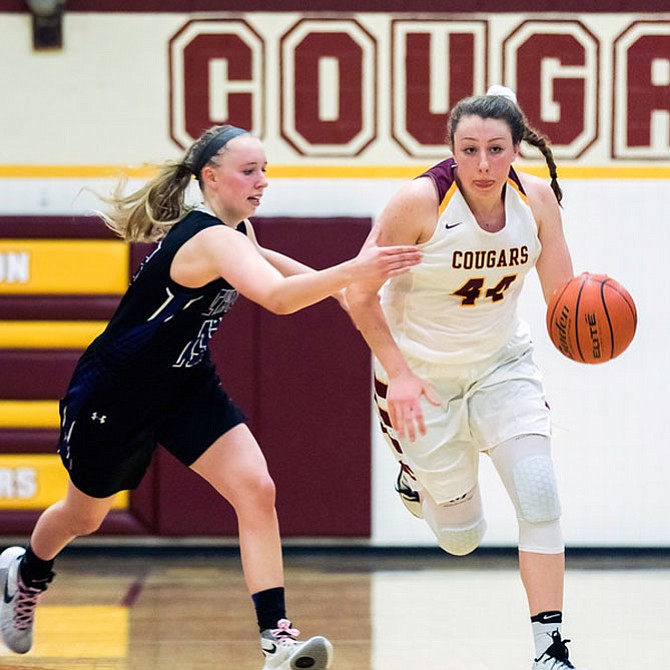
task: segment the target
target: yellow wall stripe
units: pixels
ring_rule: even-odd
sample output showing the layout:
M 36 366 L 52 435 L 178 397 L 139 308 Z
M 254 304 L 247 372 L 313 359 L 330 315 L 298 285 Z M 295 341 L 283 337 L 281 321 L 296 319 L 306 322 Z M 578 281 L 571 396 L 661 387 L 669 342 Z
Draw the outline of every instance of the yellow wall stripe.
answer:
M 390 165 L 269 165 L 268 170 L 268 177 L 280 179 L 409 179 L 439 161 L 435 160 L 422 164 L 396 166 Z M 156 167 L 151 165 L 136 167 L 97 165 L 64 166 L 60 165 L 0 165 L 0 179 L 78 179 L 113 178 L 124 176 L 129 178 L 148 179 L 156 174 Z M 641 165 L 584 165 L 562 164 L 558 163 L 559 179 L 670 179 L 670 165 L 649 163 Z M 546 175 L 546 168 L 540 164 L 526 165 L 521 161 L 516 165 L 519 169 L 533 174 Z
M 106 322 L 98 321 L 0 321 L 0 348 L 15 349 L 84 349 L 100 334 L 106 325 Z
M 58 402 L 53 400 L 2 400 L 0 404 L 0 428 L 58 428 L 60 423 L 58 408 Z
M 425 165 L 395 166 L 268 166 L 268 178 L 303 179 L 318 178 L 335 179 L 412 179 L 438 161 Z M 559 162 L 558 169 L 559 179 L 670 179 L 670 166 L 562 166 Z M 522 171 L 544 177 L 548 177 L 548 169 L 542 165 L 529 165 L 519 162 L 516 167 Z
M 0 454 L 0 510 L 38 510 L 46 508 L 63 497 L 67 488 L 68 474 L 58 454 Z M 118 495 L 113 504 L 114 509 L 128 508 L 129 493 L 125 491 Z
M 156 166 L 148 165 L 134 167 L 130 166 L 100 165 L 0 165 L 0 178 L 27 179 L 72 178 L 76 179 L 83 178 L 109 178 L 113 179 L 119 177 L 136 178 L 140 179 L 149 178 L 156 173 Z
M 66 492 L 68 476 L 59 456 L 51 454 L 16 454 L 8 455 L 2 454 L 0 458 L 0 471 L 2 475 L 2 485 L 0 485 L 0 510 L 17 509 L 42 509 L 63 497 Z
M 0 294 L 122 294 L 128 286 L 129 260 L 129 245 L 121 241 L 59 240 L 0 240 Z

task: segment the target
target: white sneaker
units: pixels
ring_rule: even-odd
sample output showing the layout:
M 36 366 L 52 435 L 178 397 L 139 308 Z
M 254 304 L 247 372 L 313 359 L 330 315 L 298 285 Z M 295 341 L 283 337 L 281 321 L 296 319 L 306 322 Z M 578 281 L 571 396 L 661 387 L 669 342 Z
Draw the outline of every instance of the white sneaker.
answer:
M 562 640 L 560 632 L 556 631 L 552 635 L 552 643 L 539 658 L 535 659 L 531 670 L 581 670 L 569 661 L 569 652 L 566 643 L 571 641 L 568 639 Z
M 419 491 L 415 488 L 416 482 L 406 470 L 403 463 L 400 463 L 400 471 L 397 478 L 395 488 L 407 510 L 415 517 L 421 519 L 423 518 L 423 511 Z
M 268 629 L 262 632 L 261 637 L 262 652 L 265 659 L 263 670 L 300 670 L 304 669 L 317 670 L 325 670 L 330 667 L 333 653 L 332 645 L 329 640 L 321 636 L 315 636 L 301 643 L 296 639 L 300 632 L 296 629 L 291 628 L 291 622 L 285 619 L 278 621 L 277 629 Z
M 32 646 L 33 638 L 33 626 L 35 610 L 39 597 L 46 589 L 53 576 L 53 573 L 41 583 L 29 587 L 24 584 L 19 573 L 19 566 L 26 549 L 19 547 L 11 547 L 0 553 L 0 589 L 2 589 L 2 599 L 0 603 L 0 627 L 4 643 L 12 651 L 22 654 L 28 652 Z

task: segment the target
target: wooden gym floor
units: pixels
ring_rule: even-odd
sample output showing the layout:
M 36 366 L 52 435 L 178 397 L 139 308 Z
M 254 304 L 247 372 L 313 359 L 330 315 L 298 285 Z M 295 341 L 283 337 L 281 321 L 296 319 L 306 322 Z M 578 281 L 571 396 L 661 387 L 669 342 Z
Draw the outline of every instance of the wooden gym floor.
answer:
M 482 550 L 460 560 L 432 550 L 390 550 L 287 547 L 285 557 L 289 614 L 305 636 L 324 633 L 335 646 L 335 670 L 530 670 L 532 657 L 532 639 L 514 553 Z M 34 648 L 26 656 L 13 655 L 0 644 L 0 670 L 260 670 L 262 665 L 252 608 L 242 580 L 237 550 L 229 547 L 180 548 L 176 550 L 130 548 L 72 547 L 57 561 L 57 577 L 38 609 Z M 659 668 L 665 663 L 670 605 L 670 551 L 568 552 L 565 637 L 571 638 L 571 658 L 580 670 L 627 670 L 631 668 Z

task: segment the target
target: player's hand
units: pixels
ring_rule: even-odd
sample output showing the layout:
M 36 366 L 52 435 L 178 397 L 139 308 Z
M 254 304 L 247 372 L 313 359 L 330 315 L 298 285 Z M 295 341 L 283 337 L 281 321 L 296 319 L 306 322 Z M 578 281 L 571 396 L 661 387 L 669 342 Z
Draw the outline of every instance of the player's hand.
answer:
M 378 246 L 381 225 L 376 222 L 354 261 L 357 281 L 369 281 L 382 283 L 389 278 L 406 272 L 421 261 L 422 253 L 415 245 Z
M 408 372 L 396 377 L 389 381 L 389 386 L 387 398 L 388 410 L 392 425 L 400 438 L 408 437 L 410 441 L 414 442 L 418 434 L 425 435 L 426 431 L 420 400 L 424 397 L 431 405 L 438 406 L 442 403 L 436 393 L 429 383 L 412 373 Z

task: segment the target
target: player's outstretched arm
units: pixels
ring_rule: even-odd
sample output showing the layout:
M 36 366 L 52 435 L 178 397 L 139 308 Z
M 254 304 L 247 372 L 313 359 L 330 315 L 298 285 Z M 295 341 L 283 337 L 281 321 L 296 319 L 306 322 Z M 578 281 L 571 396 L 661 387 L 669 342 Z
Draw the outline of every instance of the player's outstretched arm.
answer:
M 323 270 L 285 276 L 263 257 L 256 246 L 245 236 L 236 231 L 217 226 L 202 231 L 198 236 L 198 258 L 206 274 L 223 277 L 244 296 L 276 314 L 289 314 L 320 301 L 341 290 L 353 282 L 383 282 L 388 278 L 407 271 L 421 260 L 421 253 L 414 245 L 402 245 L 381 247 L 377 244 L 379 229 L 374 229 L 355 258 Z

